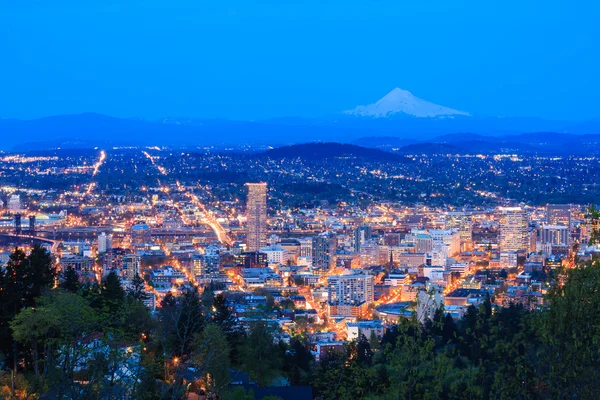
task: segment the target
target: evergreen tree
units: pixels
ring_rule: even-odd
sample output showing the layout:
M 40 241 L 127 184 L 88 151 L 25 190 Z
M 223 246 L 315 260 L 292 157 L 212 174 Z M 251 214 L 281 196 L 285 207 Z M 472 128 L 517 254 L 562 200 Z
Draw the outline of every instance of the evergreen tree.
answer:
M 52 285 L 56 277 L 56 270 L 52 264 L 52 259 L 49 253 L 39 245 L 35 245 L 28 257 L 23 250 L 16 248 L 10 256 L 4 272 L 0 276 L 0 352 L 12 356 L 12 362 L 16 367 L 17 355 L 17 347 L 12 335 L 9 325 L 16 314 L 24 307 L 34 307 L 36 298 Z
M 33 306 L 37 297 L 41 296 L 43 290 L 52 286 L 57 276 L 57 271 L 53 263 L 51 253 L 36 243 L 27 258 L 26 267 L 26 274 L 24 277 L 25 292 L 24 294 L 26 306 Z
M 106 277 L 102 283 L 100 291 L 100 299 L 104 308 L 112 315 L 116 315 L 124 301 L 125 296 L 125 292 L 121 285 L 121 280 L 117 274 L 113 269 Z
M 145 290 L 145 281 L 137 273 L 134 278 L 131 282 L 131 287 L 128 291 L 128 295 L 139 301 L 143 301 L 147 299 L 148 295 Z
M 230 348 L 224 333 L 220 327 L 211 323 L 200 334 L 196 336 L 194 343 L 193 362 L 203 374 L 204 385 L 210 392 L 218 395 L 229 383 L 229 376 L 230 358 L 229 356 Z
M 189 355 L 192 349 L 194 337 L 201 332 L 205 324 L 205 318 L 203 312 L 203 307 L 201 299 L 196 287 L 184 290 L 182 294 L 178 297 L 166 295 L 162 302 L 161 317 L 163 336 L 165 341 L 164 345 L 173 356 L 180 357 Z
M 247 338 L 242 345 L 240 350 L 242 363 L 249 375 L 262 386 L 270 384 L 273 379 L 279 372 L 283 359 L 282 355 L 275 343 L 274 337 L 274 333 L 265 322 L 259 321 L 252 324 L 250 332 Z
M 79 276 L 76 270 L 72 266 L 68 266 L 63 272 L 61 277 L 61 281 L 58 286 L 63 289 L 72 293 L 77 293 L 80 287 Z
M 448 313 L 449 314 L 446 314 L 443 320 L 442 335 L 442 339 L 444 343 L 447 343 L 454 339 L 456 330 L 456 325 L 452 316 Z

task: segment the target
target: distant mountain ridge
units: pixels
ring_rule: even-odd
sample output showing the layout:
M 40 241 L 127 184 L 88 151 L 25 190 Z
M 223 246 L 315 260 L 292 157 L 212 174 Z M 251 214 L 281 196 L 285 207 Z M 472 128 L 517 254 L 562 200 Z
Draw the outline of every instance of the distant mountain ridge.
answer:
M 462 151 L 495 151 L 500 148 L 533 151 L 596 151 L 595 138 L 567 138 L 564 134 L 591 135 L 600 134 L 600 119 L 578 122 L 545 120 L 540 118 L 516 117 L 495 117 L 481 116 L 432 103 L 417 97 L 408 91 L 396 88 L 375 103 L 339 113 L 318 118 L 285 117 L 256 121 L 241 121 L 222 119 L 164 118 L 155 121 L 137 118 L 118 118 L 95 113 L 53 116 L 30 120 L 0 119 L 0 150 L 20 150 L 91 146 L 142 146 L 149 145 L 172 146 L 234 146 L 271 147 L 310 142 L 338 142 L 397 151 L 401 147 L 427 142 L 442 143 L 446 141 Z M 513 136 L 523 134 L 537 135 L 545 131 L 541 138 L 521 137 L 515 142 Z M 546 139 L 553 143 L 542 143 Z M 578 144 L 576 150 L 571 144 Z
M 271 149 L 263 153 L 263 156 L 274 159 L 291 159 L 300 158 L 310 160 L 318 160 L 348 158 L 357 158 L 375 161 L 398 161 L 405 160 L 405 158 L 393 153 L 382 151 L 377 149 L 362 147 L 357 145 L 331 142 L 323 143 L 310 143 L 298 144 Z
M 405 154 L 446 154 L 507 153 L 553 155 L 600 155 L 600 135 L 580 135 L 546 132 L 530 133 L 516 135 L 492 136 L 487 136 L 475 134 L 457 134 L 443 135 L 438 137 L 404 145 L 399 147 L 394 137 L 388 139 L 380 137 L 358 139 L 355 143 L 368 147 Z

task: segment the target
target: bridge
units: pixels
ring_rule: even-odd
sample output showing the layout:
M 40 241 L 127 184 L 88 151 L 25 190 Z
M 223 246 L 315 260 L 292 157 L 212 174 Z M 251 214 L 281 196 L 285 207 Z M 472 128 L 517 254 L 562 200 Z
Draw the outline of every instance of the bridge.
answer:
M 0 233 L 0 237 L 3 237 L 11 239 L 17 239 L 25 241 L 39 242 L 49 244 L 51 245 L 51 253 L 56 254 L 61 241 L 50 239 L 44 237 L 24 235 L 19 235 L 7 233 Z

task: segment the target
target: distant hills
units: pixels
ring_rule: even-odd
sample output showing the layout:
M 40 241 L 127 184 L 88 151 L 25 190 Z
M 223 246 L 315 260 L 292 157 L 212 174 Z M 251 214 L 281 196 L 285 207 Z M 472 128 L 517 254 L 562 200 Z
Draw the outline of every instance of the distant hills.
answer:
M 327 159 L 345 159 L 349 158 L 356 159 L 386 161 L 401 161 L 406 159 L 400 155 L 371 148 L 367 148 L 351 144 L 332 143 L 309 143 L 285 146 L 269 150 L 263 153 L 262 156 L 274 159 L 292 159 L 299 158 L 307 160 L 314 160 L 321 161 Z
M 600 127 L 600 119 L 578 122 L 544 120 L 539 118 L 479 116 L 423 100 L 404 90 L 396 88 L 374 103 L 336 114 L 311 119 L 295 117 L 279 118 L 257 121 L 237 121 L 217 119 L 164 118 L 156 121 L 112 117 L 94 113 L 53 116 L 30 120 L 0 119 L 0 150 L 30 150 L 59 148 L 86 148 L 98 146 L 125 146 L 156 145 L 177 147 L 250 145 L 254 147 L 279 146 L 310 142 L 328 142 L 351 143 L 362 146 L 402 152 L 423 149 L 441 151 L 449 145 L 457 152 L 483 152 L 510 151 L 573 152 L 577 153 L 596 152 Z M 422 143 L 437 143 L 445 146 L 423 146 Z
M 472 134 L 459 134 L 445 135 L 415 143 L 399 146 L 393 137 L 387 144 L 384 138 L 374 138 L 373 145 L 369 144 L 369 138 L 362 138 L 357 142 L 364 146 L 406 154 L 414 154 L 418 153 L 425 154 L 441 154 L 508 153 L 554 155 L 600 155 L 600 135 L 577 135 L 548 132 L 541 133 L 530 133 L 517 135 L 491 136 Z

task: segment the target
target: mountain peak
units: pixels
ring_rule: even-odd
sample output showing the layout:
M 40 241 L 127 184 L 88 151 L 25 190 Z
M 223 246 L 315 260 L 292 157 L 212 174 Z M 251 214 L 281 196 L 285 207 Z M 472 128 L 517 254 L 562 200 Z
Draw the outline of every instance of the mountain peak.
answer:
M 414 95 L 410 92 L 406 90 L 396 87 L 383 97 L 382 99 L 389 98 L 393 99 L 396 98 L 414 98 Z
M 462 115 L 469 116 L 469 113 L 438 105 L 419 98 L 415 96 L 410 92 L 399 88 L 395 88 L 382 98 L 376 102 L 372 104 L 364 106 L 359 106 L 352 110 L 345 111 L 344 113 L 349 115 L 375 117 L 375 118 L 388 117 L 395 115 L 407 115 L 420 118 Z

